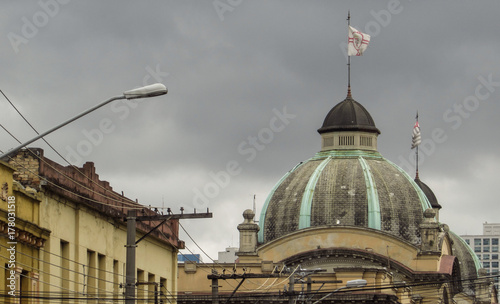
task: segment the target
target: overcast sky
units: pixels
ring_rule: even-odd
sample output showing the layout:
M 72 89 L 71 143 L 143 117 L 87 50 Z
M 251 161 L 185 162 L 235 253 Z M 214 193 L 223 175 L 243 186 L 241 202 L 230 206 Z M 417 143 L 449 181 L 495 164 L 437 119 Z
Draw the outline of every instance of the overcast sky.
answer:
M 296 164 L 313 156 L 320 148 L 320 136 L 317 132 L 329 110 L 346 97 L 347 75 L 345 48 L 347 37 L 347 11 L 351 10 L 351 26 L 371 35 L 371 43 L 363 56 L 352 58 L 351 80 L 354 98 L 369 111 L 382 133 L 379 137 L 379 152 L 414 176 L 411 134 L 417 109 L 424 142 L 420 148 L 420 178 L 433 189 L 442 207 L 441 220 L 458 234 L 481 234 L 483 222 L 500 222 L 498 200 L 500 153 L 498 117 L 500 110 L 500 40 L 498 36 L 500 3 L 496 1 L 371 1 L 368 6 L 365 1 L 253 1 L 241 0 L 190 1 L 97 1 L 42 0 L 4 2 L 0 11 L 0 67 L 0 88 L 38 130 L 42 132 L 103 101 L 130 89 L 157 82 L 165 83 L 169 90 L 168 95 L 130 103 L 116 102 L 88 115 L 45 138 L 73 164 L 80 165 L 87 161 L 94 162 L 101 179 L 109 181 L 114 189 L 145 205 L 170 207 L 176 213 L 182 205 L 188 212 L 209 208 L 214 214 L 214 219 L 184 220 L 182 224 L 200 247 L 213 258 L 227 246 L 238 246 L 237 225 L 243 221 L 242 212 L 252 207 L 255 194 L 258 214 L 267 195 L 278 180 Z M 23 142 L 36 135 L 2 96 L 0 100 L 1 124 Z M 66 162 L 40 140 L 30 146 L 43 148 L 47 157 L 65 165 Z M 17 145 L 16 141 L 0 129 L 0 150 L 5 151 Z M 193 253 L 203 253 L 184 233 L 182 238 Z

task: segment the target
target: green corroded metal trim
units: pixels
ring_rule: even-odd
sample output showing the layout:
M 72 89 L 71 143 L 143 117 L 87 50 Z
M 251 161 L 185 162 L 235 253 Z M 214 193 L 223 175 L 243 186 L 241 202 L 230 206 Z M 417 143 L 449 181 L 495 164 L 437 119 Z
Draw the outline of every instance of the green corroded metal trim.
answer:
M 258 233 L 258 242 L 263 244 L 264 240 L 264 229 L 266 212 L 270 201 L 274 194 L 277 189 L 286 178 L 301 165 L 307 162 L 306 160 L 306 162 L 302 162 L 298 164 L 284 175 L 275 185 L 267 197 L 263 207 L 261 211 L 260 219 L 259 221 L 260 229 Z
M 367 192 L 368 210 L 368 224 L 369 228 L 381 230 L 381 223 L 380 206 L 377 188 L 374 182 L 373 175 L 371 171 L 370 166 L 368 165 L 363 157 L 359 157 L 358 159 L 361 166 L 364 174 Z
M 476 254 L 470 246 L 470 245 L 465 242 L 462 238 L 450 230 L 449 233 L 450 233 L 456 237 L 467 249 L 473 260 L 477 271 L 483 267 L 479 259 Z
M 315 154 L 311 159 L 315 160 L 327 157 L 353 158 L 362 157 L 379 158 L 383 158 L 380 153 L 376 151 L 360 150 L 329 150 L 327 151 L 321 151 Z
M 394 167 L 402 174 L 403 174 L 414 188 L 416 191 L 420 199 L 420 201 L 423 211 L 430 208 L 432 209 L 432 207 L 427 197 L 420 187 L 416 184 L 414 180 L 402 169 L 401 168 L 390 161 L 386 159 L 386 161 L 392 165 Z
M 314 171 L 308 182 L 303 195 L 301 203 L 299 222 L 299 229 L 307 228 L 311 226 L 311 217 L 312 201 L 314 193 L 315 188 L 318 180 L 323 170 L 331 159 L 333 157 L 329 156 L 328 158 L 321 162 L 321 163 Z

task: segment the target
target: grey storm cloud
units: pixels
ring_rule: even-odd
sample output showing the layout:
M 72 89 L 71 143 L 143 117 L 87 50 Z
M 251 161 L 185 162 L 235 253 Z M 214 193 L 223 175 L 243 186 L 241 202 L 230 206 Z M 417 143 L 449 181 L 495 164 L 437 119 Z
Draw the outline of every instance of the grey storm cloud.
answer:
M 320 149 L 320 137 L 316 131 L 331 108 L 345 98 L 347 90 L 347 70 L 344 46 L 347 39 L 347 11 L 351 11 L 351 25 L 373 36 L 364 56 L 351 58 L 352 96 L 370 112 L 380 130 L 379 149 L 384 156 L 414 175 L 414 153 L 410 149 L 412 128 L 418 110 L 422 136 L 420 176 L 434 191 L 443 208 L 440 219 L 458 234 L 479 233 L 483 222 L 498 222 L 494 187 L 500 165 L 497 116 L 500 111 L 500 41 L 497 37 L 499 3 L 495 1 L 471 2 L 390 0 L 367 4 L 361 1 L 146 1 L 95 1 L 42 0 L 4 3 L 0 15 L 1 89 L 39 131 L 43 131 L 110 97 L 133 88 L 156 82 L 163 82 L 170 90 L 166 96 L 130 103 L 120 102 L 97 111 L 48 136 L 47 140 L 63 155 L 78 164 L 93 161 L 101 178 L 109 181 L 114 189 L 146 205 L 173 208 L 211 208 L 216 218 L 182 222 L 192 238 L 213 258 L 228 245 L 237 245 L 237 226 L 245 209 L 252 208 L 255 194 L 258 213 L 267 194 L 281 177 L 299 162 L 309 158 Z M 5 101 L 0 101 L 2 124 L 23 142 L 36 135 Z M 6 133 L 0 133 L 2 152 L 16 146 L 17 142 Z M 65 163 L 40 140 L 31 146 L 42 147 L 49 158 Z M 200 254 L 200 249 L 184 234 L 189 249 Z M 276 111 L 292 114 L 286 123 L 278 119 Z

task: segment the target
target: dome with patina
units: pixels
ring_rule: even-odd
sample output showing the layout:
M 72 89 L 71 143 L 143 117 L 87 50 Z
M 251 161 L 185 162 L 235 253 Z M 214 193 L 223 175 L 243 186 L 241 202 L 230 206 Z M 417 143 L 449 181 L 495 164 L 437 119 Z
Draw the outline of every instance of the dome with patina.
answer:
M 426 196 L 419 186 L 402 169 L 384 158 L 377 152 L 350 150 L 352 151 L 332 151 L 320 152 L 310 159 L 298 165 L 291 170 L 277 183 L 267 199 L 260 220 L 261 229 L 258 241 L 265 243 L 304 228 L 326 226 L 356 226 L 385 231 L 415 244 L 420 242 L 419 226 L 423 219 L 423 212 L 431 206 Z
M 362 141 L 364 136 L 372 136 L 375 142 L 379 132 L 369 112 L 360 104 L 349 97 L 333 107 L 325 118 L 322 128 L 318 130 L 323 139 L 323 148 L 311 158 L 299 164 L 287 173 L 273 188 L 266 201 L 260 216 L 259 243 L 266 243 L 302 229 L 325 226 L 353 226 L 384 231 L 414 244 L 421 243 L 419 226 L 423 219 L 424 210 L 432 207 L 425 193 L 405 171 L 383 157 L 377 150 L 375 143 L 365 149 Z M 331 137 L 330 144 L 324 143 Z

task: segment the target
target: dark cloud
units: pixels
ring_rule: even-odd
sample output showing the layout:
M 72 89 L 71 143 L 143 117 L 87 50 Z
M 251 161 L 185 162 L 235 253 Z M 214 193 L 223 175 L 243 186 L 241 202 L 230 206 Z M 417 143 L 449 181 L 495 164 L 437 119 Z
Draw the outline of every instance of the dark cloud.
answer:
M 1 88 L 41 132 L 102 101 L 130 89 L 158 81 L 169 86 L 169 95 L 133 104 L 118 104 L 101 109 L 49 136 L 48 140 L 65 156 L 89 139 L 85 134 L 94 134 L 104 120 L 110 122 L 112 130 L 96 141 L 86 155 L 79 155 L 80 161 L 94 161 L 101 177 L 110 181 L 114 188 L 148 205 L 194 208 L 196 193 L 216 181 L 214 177 L 227 172 L 227 164 L 238 163 L 238 174 L 230 175 L 227 184 L 222 182 L 207 207 L 214 211 L 216 219 L 187 222 L 184 226 L 195 240 L 212 255 L 229 245 L 237 245 L 237 225 L 245 208 L 251 208 L 254 193 L 259 211 L 268 192 L 284 173 L 319 150 L 321 137 L 316 132 L 328 111 L 346 96 L 347 73 L 346 58 L 341 46 L 346 40 L 346 15 L 350 8 L 352 25 L 373 35 L 365 56 L 351 59 L 353 96 L 369 110 L 382 134 L 379 138 L 379 151 L 413 175 L 410 139 L 415 113 L 419 110 L 422 133 L 428 144 L 421 148 L 420 176 L 435 192 L 443 208 L 441 220 L 447 223 L 458 233 L 480 233 L 481 223 L 498 221 L 490 211 L 495 209 L 494 182 L 499 162 L 498 124 L 500 77 L 497 2 L 403 1 L 376 2 L 366 6 L 363 2 L 291 1 L 243 1 L 231 10 L 217 12 L 212 2 L 179 1 L 71 2 L 52 8 L 52 17 L 39 3 L 60 3 L 48 0 L 34 3 L 9 3 L 1 12 Z M 268 128 L 277 111 L 293 114 L 282 130 L 271 133 L 272 138 L 259 149 L 249 150 L 251 139 Z M 3 100 L 0 105 L 5 126 L 25 141 L 35 135 Z M 17 144 L 4 132 L 0 149 L 7 150 Z M 41 23 L 28 38 L 22 32 L 36 22 Z M 40 142 L 49 157 L 64 163 L 56 154 Z M 189 248 L 201 253 L 185 234 Z M 13 33 L 24 40 L 13 45 Z M 434 132 L 439 132 L 441 140 L 433 139 Z M 36 20 L 45 12 L 49 18 Z

